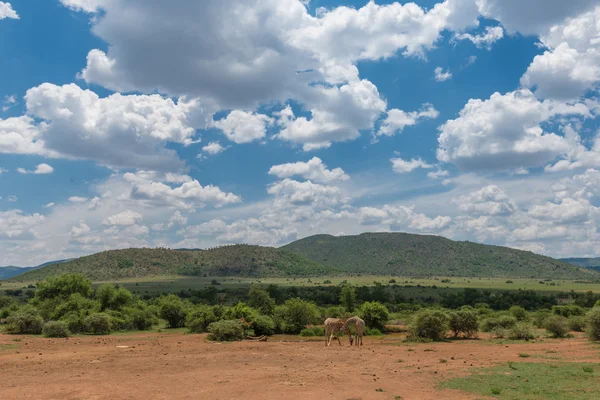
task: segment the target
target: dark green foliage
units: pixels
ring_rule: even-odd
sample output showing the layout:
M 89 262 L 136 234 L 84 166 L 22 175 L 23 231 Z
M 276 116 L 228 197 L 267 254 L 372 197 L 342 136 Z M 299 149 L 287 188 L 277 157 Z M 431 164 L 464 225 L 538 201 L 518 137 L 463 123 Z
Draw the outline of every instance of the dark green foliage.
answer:
M 6 319 L 6 332 L 13 334 L 41 334 L 43 329 L 44 321 L 38 314 L 36 309 L 30 306 L 25 306 L 13 313 Z
M 417 313 L 410 327 L 411 337 L 419 339 L 441 340 L 445 338 L 449 329 L 449 317 L 444 311 L 437 309 L 423 309 Z
M 87 329 L 85 322 L 85 318 L 88 316 L 77 312 L 73 312 L 66 315 L 61 319 L 66 323 L 68 328 L 70 332 L 74 334 L 85 333 Z
M 383 334 L 379 329 L 375 328 L 367 328 L 365 332 L 365 335 L 370 336 L 383 336 Z
M 242 324 L 240 320 L 223 320 L 211 323 L 208 327 L 208 333 L 209 331 L 208 339 L 216 341 L 235 341 L 244 339 L 244 329 Z
M 494 331 L 499 328 L 502 329 L 511 329 L 517 324 L 517 320 L 512 316 L 501 316 L 497 317 L 493 317 L 485 319 L 481 325 L 481 330 L 485 332 L 490 332 Z
M 299 334 L 299 336 L 305 337 L 309 337 L 324 336 L 325 334 L 324 329 L 321 327 L 314 327 L 312 328 L 306 328 L 302 330 Z
M 2 295 L 0 297 L 0 309 L 9 307 L 10 306 L 16 303 L 11 297 Z
M 218 321 L 220 318 L 215 315 L 214 308 L 206 305 L 198 305 L 193 308 L 187 315 L 187 325 L 189 332 L 194 333 L 203 333 L 207 331 L 209 325 L 214 322 Z
M 100 312 L 109 309 L 118 311 L 132 303 L 133 299 L 132 293 L 123 288 L 118 288 L 110 284 L 101 285 L 96 292 L 96 297 L 100 304 Z
M 105 313 L 95 313 L 90 315 L 85 318 L 84 323 L 88 332 L 94 335 L 105 335 L 110 334 L 112 329 L 111 320 L 110 316 Z
M 340 298 L 340 303 L 344 309 L 348 312 L 353 312 L 355 307 L 356 301 L 356 289 L 347 284 L 342 287 Z
M 522 323 L 518 323 L 508 330 L 508 338 L 512 340 L 525 340 L 527 341 L 535 339 L 535 335 L 531 331 L 530 327 L 527 325 Z
M 533 316 L 533 323 L 535 327 L 540 328 L 544 328 L 545 320 L 552 315 L 553 315 L 552 311 L 548 309 L 540 309 L 535 312 Z
M 250 323 L 252 320 L 252 316 L 254 312 L 249 306 L 242 302 L 238 302 L 237 304 L 232 307 L 226 309 L 223 315 L 223 319 L 230 320 L 239 319 L 243 318 Z
M 83 297 L 89 297 L 92 291 L 92 282 L 81 274 L 73 273 L 56 276 L 52 276 L 44 281 L 38 283 L 35 293 L 34 301 L 39 302 L 50 299 L 57 299 L 55 298 L 65 299 L 69 298 L 72 294 L 79 294 Z M 41 271 L 44 269 L 32 271 L 32 272 Z M 51 266 L 46 268 L 53 268 Z
M 587 314 L 588 324 L 586 332 L 591 340 L 596 341 L 600 341 L 600 307 L 595 307 Z
M 345 307 L 339 306 L 331 306 L 324 310 L 323 320 L 329 318 L 340 318 L 345 317 L 347 313 L 344 308 Z
M 282 306 L 276 306 L 274 314 L 274 319 L 281 332 L 297 334 L 308 325 L 313 325 L 320 322 L 320 314 L 319 310 L 315 304 L 298 298 L 288 299 Z
M 568 319 L 568 324 L 570 331 L 579 332 L 584 332 L 586 328 L 587 324 L 587 321 L 585 317 L 581 316 L 573 316 Z
M 570 305 L 560 306 L 556 306 L 552 307 L 552 311 L 554 314 L 562 316 L 567 318 L 573 316 L 582 316 L 586 314 L 586 310 L 582 307 L 575 305 Z
M 552 315 L 545 320 L 544 327 L 552 337 L 558 338 L 562 338 L 566 337 L 569 332 L 568 322 L 567 318 L 560 315 Z
M 259 315 L 254 317 L 253 316 L 252 324 L 252 328 L 256 336 L 269 335 L 273 335 L 275 332 L 275 327 L 276 327 L 275 323 L 271 317 L 263 315 Z
M 468 242 L 456 242 L 442 237 L 399 233 L 366 233 L 354 236 L 316 235 L 299 240 L 283 247 L 284 250 L 293 251 L 318 263 L 333 267 L 347 273 L 354 273 L 405 276 L 448 276 L 493 277 L 538 277 L 558 279 L 592 279 L 599 274 L 554 259 L 529 252 L 502 247 L 484 245 Z
M 70 336 L 70 331 L 69 331 L 67 323 L 63 321 L 48 321 L 43 327 L 43 333 L 45 337 L 52 338 L 65 338 Z
M 275 300 L 270 297 L 269 293 L 265 290 L 256 287 L 252 287 L 249 292 L 249 297 L 248 304 L 255 309 L 257 309 L 261 314 L 266 315 L 273 315 L 274 310 L 275 306 Z
M 367 302 L 362 305 L 359 313 L 361 317 L 365 322 L 366 326 L 370 328 L 375 328 L 381 331 L 385 331 L 385 324 L 389 319 L 389 312 L 385 305 L 375 301 L 371 302 Z
M 178 296 L 174 295 L 171 295 L 164 297 L 159 300 L 159 317 L 167 321 L 169 328 L 175 328 L 184 327 L 187 315 L 187 307 L 184 303 Z
M 502 291 L 494 292 L 470 288 L 466 288 L 460 291 L 440 294 L 442 298 L 441 303 L 444 307 L 454 309 L 459 308 L 464 305 L 475 306 L 480 303 L 486 303 L 491 308 L 495 310 L 505 310 L 515 305 L 520 306 L 528 310 L 534 310 L 542 308 L 549 308 L 557 304 L 556 296 L 541 294 L 531 290 L 507 291 Z
M 454 337 L 458 337 L 462 333 L 466 337 L 472 337 L 476 335 L 479 329 L 478 316 L 475 310 L 471 309 L 463 309 L 458 311 L 449 313 L 449 326 L 450 330 L 454 333 Z
M 523 307 L 517 306 L 512 306 L 509 310 L 512 315 L 514 316 L 517 321 L 525 321 L 527 318 L 527 312 Z

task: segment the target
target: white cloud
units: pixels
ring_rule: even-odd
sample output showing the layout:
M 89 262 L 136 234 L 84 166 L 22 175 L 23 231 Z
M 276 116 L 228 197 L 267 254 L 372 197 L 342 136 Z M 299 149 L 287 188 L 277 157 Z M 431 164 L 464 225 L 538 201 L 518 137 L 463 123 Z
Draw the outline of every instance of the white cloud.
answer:
M 428 173 L 427 176 L 431 179 L 439 179 L 444 178 L 449 176 L 449 172 L 445 170 L 436 170 L 438 171 L 433 171 Z
M 35 228 L 45 222 L 45 217 L 37 213 L 28 215 L 23 213 L 21 210 L 10 210 L 8 211 L 0 211 L 0 238 L 5 239 L 18 239 L 35 238 Z
M 18 197 L 14 195 L 11 195 L 7 196 L 7 201 L 10 202 L 16 202 L 18 201 Z
M 0 1 L 0 20 L 7 19 L 19 19 L 19 15 L 17 13 L 12 7 L 10 3 Z
M 339 188 L 332 186 L 327 186 L 310 182 L 311 181 L 301 182 L 289 179 L 285 179 L 269 186 L 267 192 L 276 197 L 275 205 L 279 207 L 298 206 L 309 205 L 315 209 L 323 209 L 329 207 L 338 205 L 347 201 L 347 200 Z
M 437 152 L 438 159 L 443 162 L 456 164 L 460 168 L 466 170 L 500 170 L 524 168 L 541 166 L 570 151 L 572 145 L 564 137 L 544 131 L 540 124 L 550 121 L 558 116 L 592 117 L 591 112 L 585 104 L 569 104 L 548 100 L 541 102 L 528 90 L 524 89 L 502 95 L 496 92 L 487 101 L 471 99 L 460 112 L 459 118 L 448 121 L 440 127 L 439 146 Z
M 249 112 L 234 110 L 225 118 L 214 122 L 214 125 L 218 128 L 222 130 L 229 140 L 239 144 L 243 143 L 247 143 L 264 138 L 266 135 L 266 128 L 273 123 L 272 119 L 266 115 Z
M 50 155 L 48 151 L 44 148 L 44 143 L 40 136 L 40 131 L 33 119 L 27 116 L 4 119 L 0 119 L 0 153 Z
M 386 205 L 381 208 L 365 207 L 360 208 L 359 213 L 359 220 L 361 224 L 366 225 L 384 224 L 389 226 L 393 230 L 406 230 L 407 228 L 425 232 L 438 232 L 448 227 L 452 222 L 451 217 L 439 216 L 434 218 L 430 218 L 423 214 L 416 213 L 411 207 L 401 206 L 392 206 Z
M 27 170 L 23 168 L 18 168 L 17 171 L 22 174 L 39 174 L 37 175 L 46 174 L 51 174 L 54 172 L 54 168 L 47 164 L 43 163 L 38 165 L 35 170 Z
M 549 202 L 544 204 L 532 206 L 528 212 L 528 215 L 533 218 L 541 220 L 551 221 L 555 223 L 582 223 L 589 220 L 592 213 L 598 215 L 598 208 L 591 205 L 589 201 L 585 199 L 579 199 L 565 198 L 559 203 L 553 203 Z
M 479 48 L 486 47 L 484 48 L 491 49 L 492 44 L 500 40 L 504 37 L 504 31 L 502 27 L 498 26 L 494 27 L 487 27 L 484 34 L 474 35 L 467 33 L 457 33 L 453 36 L 455 40 L 469 40 Z
M 143 216 L 136 212 L 129 210 L 117 214 L 109 217 L 104 220 L 102 224 L 113 226 L 130 226 L 138 223 L 143 220 Z
M 442 67 L 437 67 L 434 71 L 434 76 L 436 81 L 441 82 L 443 82 L 452 78 L 452 74 L 449 70 L 445 71 L 444 71 Z
M 377 136 L 385 135 L 390 136 L 402 131 L 405 127 L 415 125 L 420 121 L 424 119 L 435 119 L 439 116 L 439 112 L 430 104 L 424 104 L 420 111 L 408 112 L 398 109 L 392 109 L 387 111 L 387 116 L 377 132 Z
M 272 166 L 269 171 L 269 175 L 274 175 L 280 178 L 290 178 L 297 175 L 310 180 L 323 183 L 331 183 L 337 181 L 349 180 L 349 176 L 340 168 L 336 168 L 332 170 L 327 169 L 327 166 L 323 163 L 321 159 L 317 157 L 314 157 L 307 162 L 288 163 L 279 165 Z
M 5 95 L 4 100 L 2 108 L 2 112 L 6 112 L 16 105 L 18 103 L 17 99 L 15 95 Z
M 47 204 L 43 207 L 46 208 L 51 208 L 55 206 L 55 203 L 53 202 L 51 202 Z
M 406 161 L 400 158 L 393 158 L 390 160 L 392 164 L 394 172 L 399 173 L 399 174 L 412 172 L 414 170 L 420 168 L 429 169 L 433 168 L 433 165 L 428 164 L 420 158 L 414 158 L 409 161 Z
M 77 196 L 73 196 L 69 198 L 68 201 L 72 203 L 84 203 L 88 201 L 88 198 L 84 197 Z
M 186 225 L 188 222 L 188 218 L 181 215 L 180 211 L 176 211 L 171 217 L 169 220 L 168 224 L 168 228 L 170 228 L 176 225 Z
M 209 144 L 202 147 L 203 152 L 213 155 L 219 154 L 220 153 L 226 150 L 226 147 L 224 147 L 218 142 L 210 142 Z
M 497 216 L 510 215 L 518 211 L 518 207 L 514 201 L 508 197 L 504 191 L 497 186 L 493 185 L 488 185 L 474 192 L 459 197 L 454 199 L 454 203 L 463 211 L 469 214 Z

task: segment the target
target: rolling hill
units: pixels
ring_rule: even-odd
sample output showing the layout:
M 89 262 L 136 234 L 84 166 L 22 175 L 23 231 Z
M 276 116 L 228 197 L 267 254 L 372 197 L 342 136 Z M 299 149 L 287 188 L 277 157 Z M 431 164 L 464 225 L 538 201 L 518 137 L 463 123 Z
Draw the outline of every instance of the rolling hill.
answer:
M 30 271 L 54 264 L 61 263 L 69 260 L 58 260 L 44 263 L 40 265 L 33 267 L 18 267 L 14 266 L 0 267 L 0 280 L 5 280 L 10 279 Z
M 336 269 L 318 264 L 299 255 L 274 248 L 248 245 L 233 245 L 204 250 L 173 250 L 160 248 L 156 249 L 131 249 L 107 251 L 31 271 L 11 280 L 21 282 L 41 280 L 49 276 L 67 273 L 80 273 L 95 281 L 170 275 L 197 276 L 315 276 L 335 273 Z
M 107 251 L 30 271 L 10 280 L 22 282 L 40 280 L 49 276 L 76 272 L 96 281 L 171 275 L 194 276 L 226 276 L 271 277 L 335 275 L 347 275 L 351 274 L 424 277 L 441 276 L 523 278 L 550 279 L 600 279 L 600 273 L 561 261 L 529 252 L 503 247 L 453 241 L 442 237 L 399 233 L 366 233 L 355 236 L 341 236 L 319 235 L 308 237 L 278 248 L 244 245 L 224 246 L 205 250 L 191 249 L 131 249 Z
M 365 233 L 355 236 L 342 236 L 316 235 L 299 240 L 282 247 L 282 249 L 299 254 L 318 263 L 351 273 L 411 276 L 512 277 L 562 279 L 598 279 L 600 274 L 552 258 L 510 248 L 478 244 L 470 242 L 457 242 L 442 237 L 401 233 Z
M 580 267 L 581 267 L 594 270 L 600 272 L 600 258 L 566 258 L 560 260 Z

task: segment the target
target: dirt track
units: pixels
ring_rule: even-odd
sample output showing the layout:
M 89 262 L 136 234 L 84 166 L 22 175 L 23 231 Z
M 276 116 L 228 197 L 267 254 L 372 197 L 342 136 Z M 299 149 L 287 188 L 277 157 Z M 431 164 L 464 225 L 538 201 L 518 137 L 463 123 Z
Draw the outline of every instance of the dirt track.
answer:
M 129 336 L 81 337 L 66 339 L 48 339 L 0 335 L 0 398 L 4 400 L 15 399 L 299 399 L 392 399 L 400 395 L 404 400 L 423 399 L 475 399 L 481 397 L 450 390 L 437 389 L 438 383 L 453 376 L 469 373 L 469 368 L 509 361 L 525 361 L 517 353 L 529 353 L 536 362 L 548 361 L 548 355 L 566 361 L 600 362 L 598 351 L 581 337 L 567 340 L 546 340 L 540 343 L 508 344 L 494 344 L 484 341 L 465 341 L 431 344 L 405 344 L 398 340 L 366 338 L 363 348 L 349 347 L 347 341 L 342 348 L 336 343 L 326 349 L 323 342 L 248 342 L 219 344 L 207 342 L 204 335 L 165 334 L 149 333 Z

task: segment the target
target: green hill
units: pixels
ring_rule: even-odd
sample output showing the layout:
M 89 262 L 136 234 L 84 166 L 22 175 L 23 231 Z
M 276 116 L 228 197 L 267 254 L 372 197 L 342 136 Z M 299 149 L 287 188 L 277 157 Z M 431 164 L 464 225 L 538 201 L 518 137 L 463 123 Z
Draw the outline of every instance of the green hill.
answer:
M 399 233 L 366 233 L 356 236 L 342 236 L 318 235 L 304 238 L 281 248 L 299 254 L 319 263 L 350 273 L 395 275 L 396 276 L 452 276 L 475 277 L 527 277 L 557 279 L 597 279 L 600 274 L 551 258 L 524 251 L 503 247 L 484 245 L 468 242 L 457 242 L 441 237 Z
M 11 280 L 22 282 L 41 280 L 49 276 L 67 273 L 80 273 L 95 281 L 111 280 L 170 275 L 199 276 L 255 276 L 259 277 L 272 276 L 315 276 L 336 273 L 335 269 L 320 265 L 299 255 L 274 248 L 245 245 L 233 245 L 204 250 L 134 249 L 107 251 L 34 270 L 21 275 Z
M 600 271 L 600 258 L 565 258 L 560 260 L 580 267 L 581 267 L 594 270 L 596 271 Z

